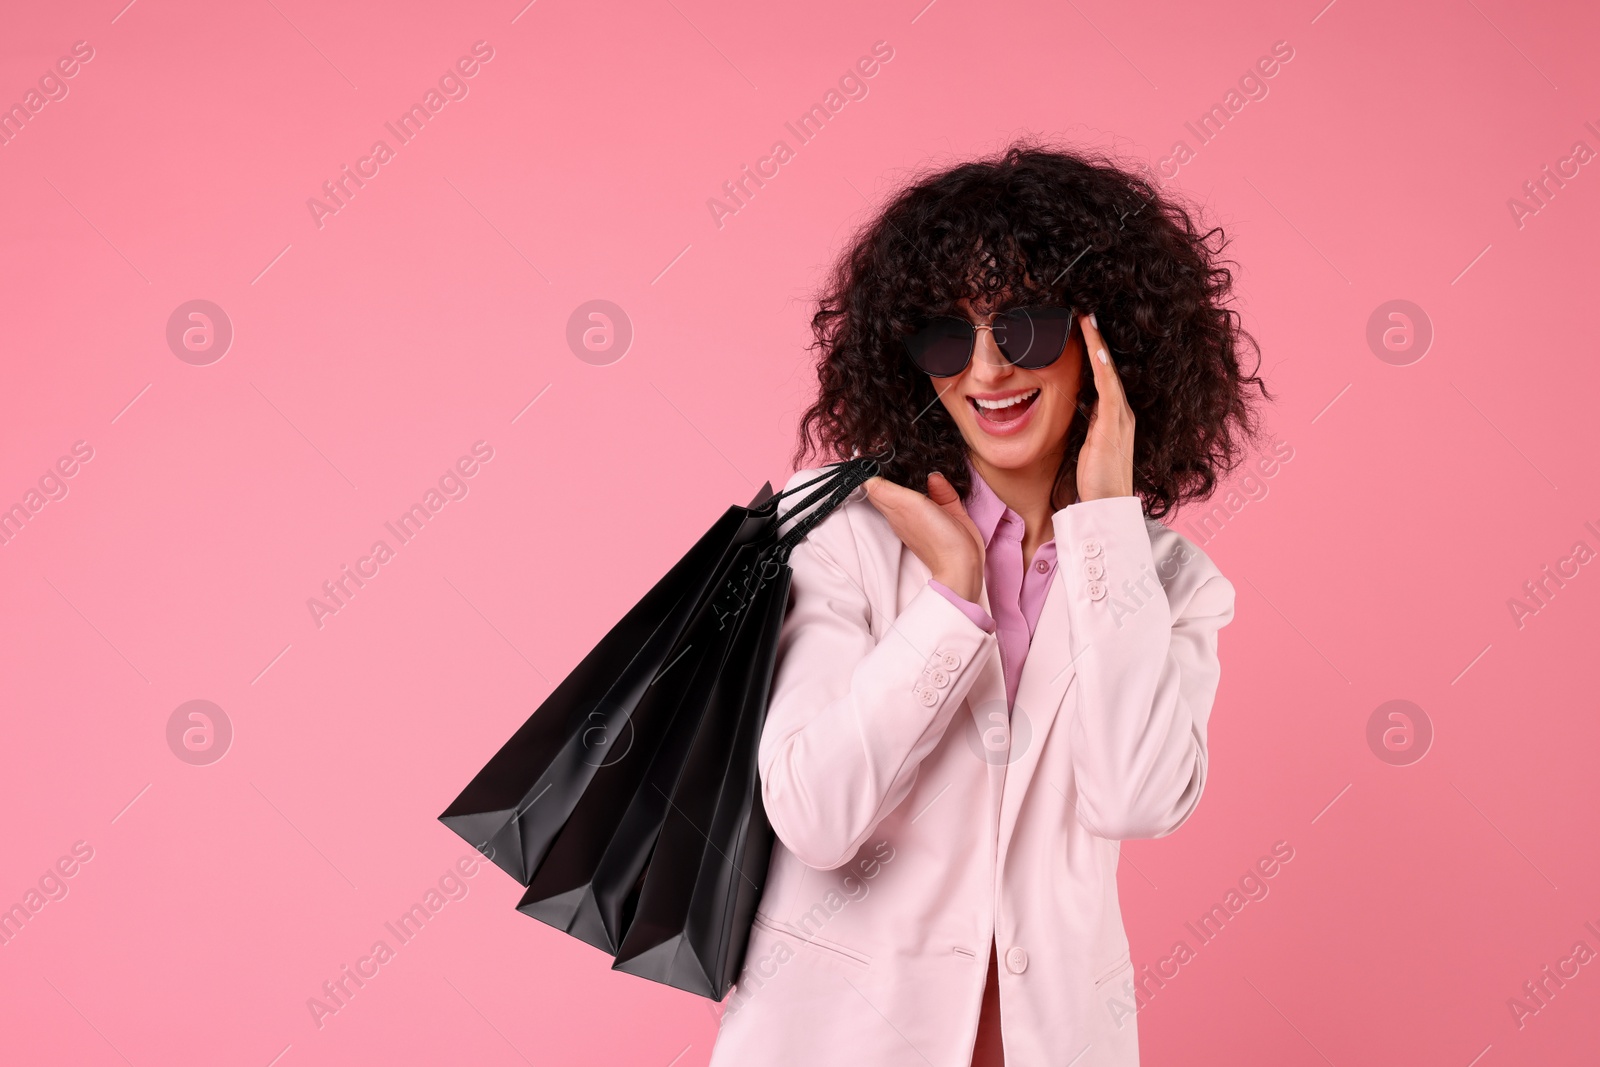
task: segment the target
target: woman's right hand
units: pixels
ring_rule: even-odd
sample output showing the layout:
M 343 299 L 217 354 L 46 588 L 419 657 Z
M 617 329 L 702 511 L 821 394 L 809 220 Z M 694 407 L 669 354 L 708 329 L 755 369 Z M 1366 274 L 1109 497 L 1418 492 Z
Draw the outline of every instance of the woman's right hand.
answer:
M 864 483 L 869 500 L 886 519 L 897 536 L 932 572 L 932 577 L 966 600 L 977 602 L 983 583 L 984 547 L 981 535 L 950 482 L 940 473 L 929 475 L 927 495 L 875 476 Z

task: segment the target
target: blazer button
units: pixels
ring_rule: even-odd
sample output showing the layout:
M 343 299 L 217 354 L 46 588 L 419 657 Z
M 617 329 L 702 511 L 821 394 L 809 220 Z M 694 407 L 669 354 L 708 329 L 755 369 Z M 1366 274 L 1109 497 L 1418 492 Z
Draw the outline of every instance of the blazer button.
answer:
M 1009 970 L 1014 974 L 1021 974 L 1026 970 L 1028 963 L 1027 953 L 1020 947 L 1013 947 L 1006 953 L 1006 963 Z
M 1087 585 L 1087 592 L 1091 600 L 1098 601 L 1103 600 L 1107 592 L 1105 584 L 1098 581 L 1090 581 Z
M 1086 577 L 1093 580 L 1097 580 L 1103 577 L 1104 573 L 1104 566 L 1097 560 L 1091 559 L 1084 562 L 1084 573 Z
M 947 671 L 953 671 L 959 668 L 961 664 L 961 659 L 957 654 L 951 651 L 943 651 L 935 657 L 937 662 Z
M 939 689 L 946 688 L 950 681 L 950 677 L 946 671 L 941 668 L 934 668 L 929 676 L 929 680 L 933 686 Z
M 1092 538 L 1088 538 L 1082 544 L 1082 549 L 1083 553 L 1086 558 L 1094 558 L 1098 557 L 1102 554 L 1103 548 L 1102 544 L 1098 539 Z
M 914 692 L 920 704 L 926 707 L 932 707 L 938 702 L 939 696 L 935 690 L 924 685 L 919 685 Z

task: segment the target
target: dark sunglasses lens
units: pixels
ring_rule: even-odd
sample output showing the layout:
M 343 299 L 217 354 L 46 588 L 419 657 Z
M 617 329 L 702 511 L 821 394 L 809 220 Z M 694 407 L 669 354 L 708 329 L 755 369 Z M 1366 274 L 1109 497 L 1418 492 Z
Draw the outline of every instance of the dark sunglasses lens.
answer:
M 1050 365 L 1060 358 L 1072 333 L 1076 316 L 1070 308 L 1035 307 L 1015 310 L 996 316 L 994 320 L 994 333 L 996 342 L 1010 363 L 1026 369 L 1040 369 Z
M 974 332 L 970 324 L 962 320 L 951 318 L 939 318 L 928 321 L 904 341 L 913 361 L 923 372 L 933 376 L 946 377 L 958 374 L 966 367 L 972 350 Z

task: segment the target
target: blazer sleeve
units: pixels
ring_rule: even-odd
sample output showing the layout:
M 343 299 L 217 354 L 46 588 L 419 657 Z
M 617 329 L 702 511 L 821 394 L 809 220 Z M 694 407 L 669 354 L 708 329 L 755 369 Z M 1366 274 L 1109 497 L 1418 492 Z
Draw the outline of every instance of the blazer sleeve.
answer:
M 1160 538 L 1170 548 L 1158 562 L 1139 500 L 1131 495 L 1072 504 L 1055 515 L 1061 576 L 1067 593 L 1079 693 L 1072 725 L 1070 751 L 1077 790 L 1076 817 L 1091 834 L 1107 839 L 1158 838 L 1175 831 L 1196 809 L 1207 773 L 1207 724 L 1220 677 L 1218 633 L 1234 616 L 1235 589 L 1200 550 L 1179 535 Z
M 972 686 L 995 639 L 929 584 L 920 590 L 878 638 L 871 632 L 871 610 L 847 508 L 839 509 L 796 546 L 792 554 L 791 606 L 781 630 L 774 683 L 758 755 L 765 811 L 777 837 L 802 863 L 829 870 L 850 861 L 880 822 L 904 800 L 916 779 L 920 762 L 934 749 Z

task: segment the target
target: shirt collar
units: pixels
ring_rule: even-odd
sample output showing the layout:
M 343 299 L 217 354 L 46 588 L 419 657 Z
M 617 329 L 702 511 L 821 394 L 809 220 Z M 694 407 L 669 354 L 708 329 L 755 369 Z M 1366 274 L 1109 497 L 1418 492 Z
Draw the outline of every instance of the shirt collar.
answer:
M 1023 525 L 1021 517 L 1001 501 L 968 458 L 970 487 L 965 507 L 983 539 L 985 546 L 992 545 L 995 534 L 1003 519 L 1008 518 L 1020 529 Z

